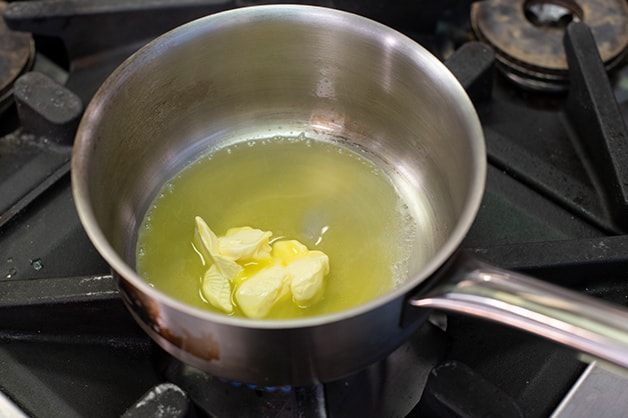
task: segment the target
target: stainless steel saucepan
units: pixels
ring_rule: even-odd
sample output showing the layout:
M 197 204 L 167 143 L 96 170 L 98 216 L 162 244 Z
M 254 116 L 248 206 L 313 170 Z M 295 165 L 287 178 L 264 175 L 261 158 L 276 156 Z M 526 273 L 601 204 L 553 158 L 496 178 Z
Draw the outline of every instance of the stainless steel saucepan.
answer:
M 434 57 L 410 39 L 374 21 L 339 11 L 309 6 L 277 5 L 244 8 L 208 16 L 180 27 L 154 40 L 123 63 L 104 83 L 87 108 L 76 137 L 72 165 L 73 191 L 78 213 L 90 239 L 119 278 L 121 294 L 134 318 L 159 345 L 181 360 L 219 377 L 262 385 L 300 385 L 335 379 L 356 371 L 386 356 L 418 329 L 431 308 L 455 311 L 501 322 L 547 337 L 621 366 L 628 367 L 628 312 L 599 301 L 460 256 L 457 250 L 475 218 L 484 191 L 486 160 L 482 129 L 470 100 L 452 74 Z M 406 280 L 390 292 L 360 306 L 334 314 L 298 320 L 250 320 L 199 310 L 169 297 L 147 284 L 133 269 L 138 227 L 151 200 L 166 180 L 210 146 L 218 144 L 226 138 L 271 136 L 288 132 L 326 133 L 368 151 L 391 166 L 411 186 L 406 196 L 420 196 L 431 205 L 420 222 L 425 226 L 413 247 L 417 255 Z

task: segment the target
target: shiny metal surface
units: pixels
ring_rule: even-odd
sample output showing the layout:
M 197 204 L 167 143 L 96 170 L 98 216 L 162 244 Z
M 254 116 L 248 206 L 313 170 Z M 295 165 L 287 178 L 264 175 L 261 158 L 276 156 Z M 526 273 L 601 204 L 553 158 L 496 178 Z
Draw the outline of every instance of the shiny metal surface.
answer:
M 407 304 L 405 299 L 452 256 L 472 224 L 482 196 L 486 168 L 484 142 L 477 115 L 461 86 L 443 65 L 413 41 L 377 23 L 347 13 L 306 6 L 260 6 L 221 13 L 187 24 L 155 40 L 121 65 L 103 85 L 87 109 L 75 141 L 72 171 L 73 190 L 78 212 L 89 237 L 120 278 L 121 293 L 134 318 L 162 347 L 183 361 L 209 373 L 237 381 L 265 385 L 301 385 L 343 377 L 391 353 L 416 330 L 429 311 L 421 309 L 414 320 L 400 319 L 412 306 L 450 310 L 494 320 L 544 336 L 624 367 L 628 367 L 628 313 L 595 300 L 510 272 L 461 259 L 439 278 L 444 281 L 424 296 L 422 290 Z M 421 230 L 414 248 L 417 256 L 406 281 L 393 291 L 359 307 L 335 314 L 300 320 L 271 321 L 238 319 L 195 309 L 158 292 L 134 273 L 135 232 L 151 199 L 166 180 L 206 150 L 240 140 L 303 133 L 317 137 L 331 137 L 362 150 L 401 179 L 408 206 L 424 208 L 416 213 Z
M 586 418 L 594 416 L 600 418 L 607 418 L 622 417 L 628 415 L 628 376 L 616 374 L 601 367 L 594 361 L 587 368 L 570 391 L 550 417 L 555 418 Z
M 628 369 L 628 311 L 593 298 L 510 271 L 504 270 L 484 263 L 467 256 L 460 256 L 452 268 L 453 273 L 450 278 L 434 288 L 427 294 L 421 294 L 408 302 L 415 307 L 441 309 L 479 317 L 512 326 L 558 342 L 605 361 Z
M 413 41 L 377 23 L 347 13 L 306 6 L 260 6 L 221 13 L 187 24 L 155 40 L 124 63 L 104 84 L 86 110 L 75 141 L 72 171 L 73 191 L 79 215 L 92 242 L 117 273 L 123 298 L 138 323 L 165 349 L 183 361 L 212 374 L 234 380 L 264 385 L 299 385 L 335 379 L 352 373 L 393 351 L 418 328 L 428 311 L 421 310 L 415 319 L 401 325 L 401 313 L 407 310 L 406 298 L 451 257 L 472 224 L 482 196 L 486 168 L 484 142 L 477 116 L 465 92 L 443 65 Z M 406 281 L 392 292 L 356 308 L 335 314 L 302 320 L 258 321 L 229 317 L 191 308 L 157 291 L 142 280 L 133 270 L 136 232 L 146 208 L 160 186 L 177 171 L 209 149 L 239 140 L 303 133 L 317 137 L 331 137 L 361 149 L 401 179 L 407 204 L 425 209 L 416 212 L 421 231 L 414 248 L 417 256 Z M 549 338 L 624 367 L 628 367 L 628 313 L 593 299 L 510 272 L 460 259 L 429 294 L 412 297 L 410 306 L 450 310 L 498 321 Z
M 483 192 L 486 167 L 484 143 L 478 117 L 461 85 L 439 61 L 410 39 L 386 27 L 355 15 L 317 7 L 277 5 L 245 8 L 210 16 L 183 26 L 155 40 L 122 64 L 103 85 L 86 110 L 75 140 L 72 171 L 73 191 L 79 216 L 92 242 L 121 278 L 121 293 L 139 324 L 168 351 L 180 359 L 207 372 L 233 380 L 266 385 L 300 384 L 335 379 L 353 372 L 392 352 L 421 325 L 419 318 L 406 327 L 399 326 L 405 296 L 446 261 L 457 248 L 474 220 Z M 420 215 L 421 239 L 415 244 L 416 258 L 406 282 L 390 293 L 356 308 L 327 316 L 291 321 L 253 321 L 196 310 L 161 293 L 144 282 L 134 271 L 135 232 L 152 197 L 165 180 L 206 150 L 233 141 L 302 133 L 333 138 L 363 150 L 401 179 L 410 206 L 426 206 Z

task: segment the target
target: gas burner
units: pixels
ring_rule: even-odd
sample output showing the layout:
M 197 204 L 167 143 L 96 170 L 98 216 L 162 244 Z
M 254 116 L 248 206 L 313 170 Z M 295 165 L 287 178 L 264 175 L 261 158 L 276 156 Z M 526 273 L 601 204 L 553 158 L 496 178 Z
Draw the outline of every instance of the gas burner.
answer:
M 598 46 L 600 56 L 607 70 L 611 69 L 621 61 L 625 54 L 628 46 L 628 4 L 623 0 L 488 0 L 474 3 L 471 10 L 471 22 L 477 37 L 493 46 L 501 70 L 507 78 L 522 86 L 543 91 L 564 91 L 568 85 L 568 67 L 563 44 L 564 28 L 573 21 L 580 21 L 586 24 L 591 30 Z
M 169 390 L 163 390 L 163 385 L 159 385 L 140 398 L 127 412 L 142 414 L 129 416 L 154 416 L 153 411 L 163 410 L 171 403 L 170 399 L 177 388 L 181 393 L 177 397 L 187 396 L 193 403 L 201 416 L 230 418 L 255 417 L 279 418 L 306 417 L 337 417 L 358 416 L 366 418 L 375 417 L 399 417 L 430 416 L 426 411 L 432 411 L 432 405 L 419 405 L 422 394 L 427 385 L 434 385 L 434 377 L 429 375 L 431 370 L 445 360 L 444 355 L 447 345 L 447 337 L 442 329 L 428 321 L 409 340 L 387 357 L 356 373 L 334 381 L 313 384 L 306 386 L 284 386 L 266 387 L 230 381 L 214 377 L 181 362 L 155 346 L 152 352 L 154 365 L 170 384 Z M 467 378 L 476 387 L 480 384 L 478 376 L 469 371 Z M 460 379 L 460 374 L 456 372 L 455 377 L 447 376 L 440 380 L 453 379 Z M 495 417 L 494 409 L 486 408 Z M 152 400 L 151 406 L 146 400 Z
M 2 19 L 0 19 L 0 110 L 3 110 L 12 103 L 11 97 L 13 84 L 18 77 L 25 72 L 31 69 L 34 61 L 35 53 L 35 47 L 33 39 L 30 33 L 18 32 L 10 30 Z M 3 13 L 7 6 L 6 2 L 0 1 L 0 14 Z

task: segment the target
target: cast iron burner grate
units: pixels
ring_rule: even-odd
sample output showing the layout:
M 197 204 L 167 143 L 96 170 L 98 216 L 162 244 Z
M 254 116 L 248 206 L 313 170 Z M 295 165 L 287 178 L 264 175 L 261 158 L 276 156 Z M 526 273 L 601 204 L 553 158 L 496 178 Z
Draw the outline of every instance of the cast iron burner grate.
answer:
M 252 1 L 166 0 L 93 2 L 84 0 L 68 2 L 46 1 L 15 2 L 7 5 L 3 18 L 10 29 L 31 33 L 36 49 L 23 71 L 33 70 L 11 86 L 15 103 L 0 114 L 0 341 L 0 413 L 5 399 L 32 416 L 151 416 L 154 411 L 167 411 L 180 416 L 351 416 L 486 416 L 548 416 L 553 412 L 586 367 L 569 349 L 503 326 L 454 315 L 437 317 L 390 357 L 356 375 L 320 386 L 271 392 L 238 388 L 187 367 L 164 354 L 140 331 L 125 310 L 108 267 L 88 241 L 74 210 L 68 173 L 73 133 L 83 108 L 109 73 L 125 58 L 151 38 L 186 21 L 220 10 L 263 2 Z M 626 120 L 628 112 L 628 68 L 624 57 L 607 74 L 585 22 L 568 26 L 564 35 L 570 82 L 565 93 L 548 94 L 519 89 L 496 70 L 493 52 L 485 43 L 475 42 L 470 20 L 471 1 L 327 1 L 318 4 L 356 12 L 394 26 L 426 46 L 452 69 L 472 97 L 483 124 L 490 161 L 486 192 L 479 215 L 463 246 L 464 250 L 502 267 L 514 269 L 623 305 L 628 305 L 628 242 L 626 218 Z M 51 93 L 60 98 L 55 110 L 46 105 Z M 262 410 L 243 411 L 249 400 Z M 224 403 L 225 393 L 236 394 Z M 314 399 L 300 395 L 313 391 Z

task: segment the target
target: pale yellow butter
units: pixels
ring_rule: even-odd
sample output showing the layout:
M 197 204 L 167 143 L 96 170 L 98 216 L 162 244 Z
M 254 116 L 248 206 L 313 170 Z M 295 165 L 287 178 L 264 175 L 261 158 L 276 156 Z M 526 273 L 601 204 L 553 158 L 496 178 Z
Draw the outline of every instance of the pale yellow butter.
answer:
M 252 228 L 247 226 L 229 229 L 224 237 L 218 237 L 207 225 L 202 218 L 196 216 L 195 242 L 206 264 L 211 264 L 202 280 L 201 290 L 206 300 L 215 307 L 226 313 L 234 313 L 233 299 L 246 317 L 258 319 L 265 317 L 279 300 L 290 294 L 293 302 L 300 307 L 306 307 L 316 303 L 324 294 L 324 278 L 329 272 L 329 257 L 319 250 L 310 250 L 297 240 L 280 240 L 270 244 L 271 232 Z
M 221 274 L 228 279 L 232 279 L 242 272 L 243 268 L 230 257 L 220 253 L 219 246 L 219 241 L 216 235 L 208 226 L 202 218 L 197 216 L 195 219 L 196 223 L 195 234 L 195 240 L 199 249 L 203 255 L 206 263 L 212 263 L 216 265 Z
M 231 282 L 226 277 L 221 274 L 216 265 L 212 265 L 205 273 L 203 279 L 201 289 L 203 295 L 209 303 L 226 313 L 232 313 L 234 308 L 231 299 Z
M 282 296 L 286 295 L 289 287 L 287 281 L 288 275 L 285 268 L 277 266 L 273 266 L 261 270 L 256 274 L 249 278 L 240 285 L 236 291 L 235 298 L 240 308 L 247 317 L 257 319 L 265 317 L 269 312 L 272 307 Z
M 224 237 L 218 238 L 219 248 L 220 253 L 235 260 L 242 261 L 253 260 L 255 261 L 269 259 L 271 251 L 269 240 L 272 235 L 271 231 L 264 231 L 246 226 L 246 227 L 235 228 L 229 229 Z
M 290 289 L 292 293 L 294 302 L 301 307 L 306 307 L 311 305 L 318 301 L 322 295 L 323 291 L 323 277 L 329 273 L 329 260 L 327 255 L 319 251 L 310 251 L 305 257 L 294 260 L 287 265 L 287 269 L 290 281 Z
M 300 242 L 296 240 L 282 240 L 274 243 L 272 250 L 272 255 L 273 259 L 282 261 L 285 265 L 290 262 L 303 257 L 307 255 L 309 251 L 307 247 Z

